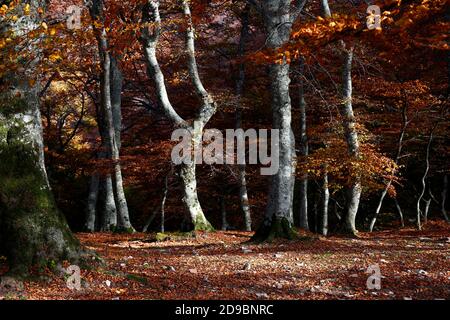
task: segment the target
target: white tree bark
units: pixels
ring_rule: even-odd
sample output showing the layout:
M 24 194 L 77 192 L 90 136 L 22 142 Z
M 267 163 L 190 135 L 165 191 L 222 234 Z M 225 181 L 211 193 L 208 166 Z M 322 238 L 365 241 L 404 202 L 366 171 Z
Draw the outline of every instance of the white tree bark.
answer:
M 122 76 L 116 62 L 109 51 L 108 41 L 105 26 L 99 29 L 94 27 L 98 44 L 102 70 L 101 79 L 101 101 L 102 115 L 105 126 L 105 136 L 107 151 L 107 158 L 112 160 L 113 164 L 112 184 L 114 200 L 117 212 L 117 231 L 135 232 L 130 222 L 128 208 L 123 186 L 123 181 L 120 162 L 120 154 L 119 150 L 120 146 L 120 137 L 121 123 L 120 106 L 122 82 Z M 93 20 L 99 19 L 103 19 L 103 0 L 94 0 L 90 9 Z M 106 178 L 107 204 L 110 199 L 109 176 Z
M 124 231 L 131 232 L 135 231 L 130 222 L 129 212 L 126 198 L 123 185 L 123 181 L 120 160 L 121 136 L 122 123 L 121 106 L 121 100 L 123 77 L 118 65 L 118 63 L 114 57 L 110 56 L 110 71 L 110 88 L 111 110 L 112 121 L 114 130 L 113 158 L 114 162 L 114 180 L 115 198 L 118 211 L 118 229 Z
M 201 207 L 200 203 L 198 199 L 197 189 L 196 172 L 196 166 L 194 162 L 190 164 L 180 164 L 180 177 L 182 180 L 184 194 L 183 199 L 186 208 L 189 213 L 194 230 L 198 230 L 209 231 L 213 230 L 211 225 L 206 218 Z
M 167 197 L 168 191 L 168 185 L 169 175 L 166 175 L 165 179 L 164 180 L 164 189 L 163 196 L 161 204 L 161 219 L 160 230 L 163 234 L 165 231 L 165 205 Z
M 428 221 L 428 216 L 429 210 L 431 203 L 432 199 L 430 198 L 426 200 L 425 201 L 424 218 L 424 223 L 426 224 Z
M 420 206 L 423 197 L 425 193 L 426 187 L 426 181 L 430 167 L 429 157 L 430 153 L 431 145 L 432 144 L 434 131 L 437 126 L 437 124 L 435 124 L 431 130 L 428 141 L 426 149 L 425 166 L 425 170 L 423 175 L 421 179 L 421 184 L 422 188 L 416 203 L 416 223 L 418 230 L 422 230 L 421 216 L 422 212 Z
M 356 121 L 353 113 L 352 98 L 352 77 L 353 47 L 347 48 L 344 41 L 340 41 L 343 53 L 342 89 L 343 106 L 340 109 L 340 113 L 343 119 L 343 124 L 346 142 L 347 142 L 348 152 L 350 156 L 356 159 L 359 157 L 359 146 L 358 135 L 356 129 Z M 362 190 L 360 179 L 357 175 L 354 179 L 351 186 L 347 188 L 347 208 L 342 227 L 343 231 L 350 234 L 356 235 L 356 217 Z M 331 11 L 329 7 L 328 0 L 321 0 L 321 4 L 323 15 L 326 17 L 331 17 Z
M 305 172 L 299 180 L 299 226 L 303 229 L 309 231 L 308 212 L 308 174 Z M 307 131 L 307 118 L 306 109 L 307 105 L 304 96 L 303 81 L 301 81 L 299 93 L 300 107 L 300 156 L 307 157 L 309 153 L 309 149 Z
M 252 226 L 251 213 L 247 188 L 246 173 L 246 165 L 238 165 L 239 194 L 241 208 L 244 214 L 244 223 L 246 231 L 252 231 Z M 245 66 L 242 61 L 239 65 L 239 69 L 238 78 L 236 84 L 236 91 L 238 102 L 236 107 L 235 128 L 240 130 L 242 127 L 242 111 L 241 98 L 242 98 L 245 80 Z M 241 23 L 242 25 L 238 51 L 238 57 L 243 58 L 245 54 L 245 43 L 248 37 L 249 27 L 249 6 L 247 5 L 242 15 Z
M 359 156 L 359 147 L 358 134 L 356 130 L 356 121 L 353 113 L 352 98 L 352 71 L 353 51 L 353 47 L 349 48 L 350 49 L 345 48 L 345 44 L 342 41 L 344 53 L 344 60 L 342 77 L 343 85 L 343 99 L 344 101 L 340 111 L 343 121 L 345 136 L 348 148 L 349 155 L 353 158 L 357 159 Z M 362 190 L 361 184 L 359 176 L 355 176 L 352 184 L 347 190 L 347 209 L 344 221 L 343 230 L 348 233 L 355 235 L 357 233 L 356 226 L 356 217 L 359 205 L 360 198 Z
M 400 218 L 401 226 L 402 227 L 404 227 L 405 226 L 404 221 L 403 213 L 401 208 L 399 204 L 397 199 L 395 197 L 394 201 L 396 208 Z
M 106 232 L 115 230 L 117 226 L 117 211 L 114 197 L 113 184 L 111 175 L 106 175 L 103 180 L 103 197 L 104 201 L 103 206 L 101 223 L 100 230 Z
M 274 63 L 269 66 L 269 74 L 271 86 L 273 122 L 273 129 L 279 129 L 279 171 L 271 177 L 271 183 L 265 217 L 261 226 L 255 236 L 255 240 L 269 240 L 276 237 L 294 238 L 296 234 L 292 225 L 292 188 L 295 177 L 295 169 L 294 165 L 295 155 L 294 149 L 295 141 L 291 126 L 291 101 L 289 93 L 290 78 L 289 73 L 289 64 L 284 57 L 279 63 Z M 267 36 L 266 43 L 268 48 L 273 49 L 280 48 L 289 41 L 292 25 L 304 5 L 304 1 L 297 2 L 293 7 L 290 0 L 263 0 L 260 7 L 263 17 Z
M 141 40 L 147 65 L 149 72 L 153 79 L 155 84 L 158 101 L 165 115 L 175 126 L 185 128 L 191 131 L 192 135 L 192 150 L 196 145 L 196 141 L 201 141 L 202 132 L 204 127 L 216 111 L 216 104 L 204 87 L 199 74 L 195 54 L 195 35 L 188 1 L 181 1 L 182 9 L 188 24 L 186 31 L 185 45 L 188 64 L 189 74 L 196 93 L 201 102 L 201 106 L 198 115 L 191 124 L 180 117 L 171 104 L 165 84 L 164 76 L 159 65 L 156 53 L 159 38 L 161 31 L 161 19 L 159 11 L 159 1 L 153 0 L 148 0 L 143 12 L 143 20 L 154 25 L 150 28 L 145 26 L 142 30 L 142 36 Z M 181 164 L 179 172 L 183 187 L 184 194 L 183 201 L 188 212 L 195 230 L 212 230 L 213 228 L 206 218 L 199 202 L 197 192 L 195 160 L 192 164 Z
M 328 175 L 327 170 L 325 170 L 324 175 L 322 179 L 322 183 L 321 190 L 322 188 L 321 197 L 321 203 L 320 220 L 320 224 L 319 233 L 325 236 L 327 236 L 328 232 L 328 213 L 329 199 L 330 195 L 328 185 Z
M 320 224 L 320 228 L 319 233 L 325 236 L 328 234 L 328 211 L 330 192 L 329 194 L 328 179 L 328 171 L 326 165 L 324 167 L 324 176 L 322 177 L 321 196 L 321 201 Z M 327 18 L 331 17 L 331 11 L 329 7 L 328 0 L 321 0 L 321 5 L 322 13 L 323 17 Z M 337 207 L 335 203 L 335 210 L 337 210 Z
M 86 215 L 85 230 L 89 232 L 94 232 L 96 227 L 96 208 L 98 199 L 100 180 L 98 174 L 93 174 L 90 179 L 90 184 L 88 197 L 87 204 L 87 210 Z
M 328 0 L 321 0 L 321 5 L 323 16 L 329 18 L 327 17 L 331 17 L 331 11 L 329 7 Z

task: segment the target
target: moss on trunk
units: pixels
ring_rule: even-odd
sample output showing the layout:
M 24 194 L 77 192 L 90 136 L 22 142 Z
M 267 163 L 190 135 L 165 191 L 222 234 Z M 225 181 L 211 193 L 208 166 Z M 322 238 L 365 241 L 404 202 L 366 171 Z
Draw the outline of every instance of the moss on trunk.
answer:
M 344 221 L 338 229 L 337 232 L 338 234 L 351 238 L 359 238 L 359 234 L 358 231 L 353 228 L 347 223 Z
M 1 244 L 10 264 L 10 273 L 19 275 L 26 274 L 31 265 L 42 267 L 49 265 L 52 261 L 71 260 L 78 260 L 78 250 L 79 244 L 70 231 L 63 217 L 57 209 L 51 193 L 45 182 L 45 179 L 36 167 L 36 158 L 32 150 L 20 145 L 13 145 L 6 148 L 2 146 L 0 157 L 0 216 Z
M 194 231 L 205 231 L 210 232 L 215 231 L 214 227 L 211 224 L 204 216 L 203 213 L 202 215 L 198 215 L 195 221 L 193 222 L 194 226 Z
M 22 276 L 27 274 L 30 266 L 35 265 L 39 267 L 53 266 L 64 260 L 79 263 L 81 250 L 78 242 L 69 229 L 65 219 L 57 209 L 49 185 L 44 163 L 43 143 L 41 117 L 39 109 L 39 81 L 33 85 L 28 77 L 36 73 L 39 57 L 37 43 L 31 41 L 25 45 L 31 56 L 17 59 L 18 67 L 5 73 L 0 76 L 0 232 L 0 251 L 8 257 L 9 274 L 13 276 Z M 24 15 L 20 20 L 1 24 L 0 36 L 11 34 L 18 38 L 38 28 L 42 18 L 38 15 Z M 31 6 L 31 11 L 45 7 L 46 1 L 27 1 Z M 27 71 L 16 72 L 22 68 Z M 13 10 L 19 10 L 20 6 Z
M 278 217 L 274 217 L 270 224 L 263 223 L 252 238 L 251 241 L 256 242 L 263 242 L 265 241 L 270 242 L 278 238 L 292 240 L 299 239 L 299 236 L 290 222 L 287 218 L 283 217 L 282 218 Z
M 40 132 L 40 122 L 36 127 L 31 112 L 26 115 L 17 113 L 12 116 L 0 113 L 0 167 L 0 251 L 5 253 L 10 268 L 8 273 L 14 276 L 22 276 L 27 274 L 30 266 L 35 265 L 41 268 L 65 260 L 79 262 L 80 252 L 78 240 L 72 235 L 64 218 L 58 210 L 48 184 L 42 156 L 42 144 Z

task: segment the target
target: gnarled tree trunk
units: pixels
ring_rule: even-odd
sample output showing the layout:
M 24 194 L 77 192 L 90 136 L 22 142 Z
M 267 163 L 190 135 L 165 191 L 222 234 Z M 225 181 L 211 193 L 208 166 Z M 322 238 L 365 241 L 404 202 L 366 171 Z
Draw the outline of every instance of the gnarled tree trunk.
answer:
M 57 209 L 48 181 L 44 161 L 42 129 L 36 88 L 31 88 L 23 83 L 15 83 L 14 93 L 10 92 L 3 94 L 0 110 L 0 241 L 1 251 L 7 256 L 11 274 L 16 275 L 26 274 L 30 266 L 35 264 L 42 266 L 52 261 L 75 260 L 79 258 L 79 243 L 71 233 L 64 217 Z M 20 98 L 15 97 L 20 93 Z
M 59 262 L 66 260 L 77 262 L 81 255 L 79 242 L 72 234 L 63 215 L 57 209 L 48 180 L 44 160 L 44 152 L 41 116 L 39 108 L 38 85 L 32 86 L 30 80 L 36 65 L 40 62 L 36 59 L 22 63 L 26 71 L 17 71 L 2 76 L 0 80 L 1 87 L 0 102 L 0 252 L 6 256 L 8 260 L 10 276 L 25 276 L 32 265 L 44 266 L 51 262 Z M 24 34 L 38 28 L 41 22 L 38 15 L 29 15 L 7 26 L 0 24 L 0 34 L 9 31 L 16 37 L 20 37 Z M 45 7 L 45 1 L 27 1 L 35 13 L 38 7 Z M 35 51 L 39 50 L 34 43 L 30 43 L 26 50 Z
M 199 74 L 195 54 L 195 34 L 188 0 L 184 0 L 180 1 L 181 7 L 187 21 L 187 26 L 185 36 L 185 52 L 187 57 L 189 74 L 197 96 L 201 101 L 201 107 L 197 116 L 194 120 L 192 125 L 179 116 L 173 107 L 170 101 L 165 83 L 164 76 L 160 67 L 156 52 L 161 31 L 161 17 L 159 11 L 159 1 L 155 0 L 148 0 L 143 9 L 143 21 L 152 24 L 152 28 L 143 27 L 141 40 L 149 74 L 155 82 L 157 99 L 166 117 L 177 127 L 181 127 L 191 132 L 191 149 L 195 151 L 196 145 L 201 144 L 203 129 L 215 112 L 217 107 L 213 99 L 208 93 L 204 87 Z M 183 187 L 184 194 L 183 201 L 191 219 L 194 230 L 200 230 L 211 231 L 213 228 L 206 218 L 199 202 L 197 192 L 195 160 L 190 163 L 184 163 L 180 165 L 179 172 Z

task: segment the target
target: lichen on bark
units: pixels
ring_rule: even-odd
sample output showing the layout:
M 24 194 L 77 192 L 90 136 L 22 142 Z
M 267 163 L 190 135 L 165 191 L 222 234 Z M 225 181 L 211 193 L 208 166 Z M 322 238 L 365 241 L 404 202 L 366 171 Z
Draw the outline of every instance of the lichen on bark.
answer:
M 292 225 L 288 218 L 284 217 L 273 217 L 273 220 L 269 222 L 264 222 L 263 224 L 257 231 L 250 241 L 255 242 L 269 242 L 273 241 L 278 238 L 286 239 L 291 240 L 300 239 L 300 238 L 294 227 Z
M 43 161 L 42 136 L 39 109 L 27 100 L 28 94 L 24 94 L 23 101 L 15 97 L 14 105 L 22 106 L 18 109 L 7 105 L 3 95 L 0 106 L 0 241 L 1 251 L 8 258 L 9 274 L 16 276 L 22 276 L 27 274 L 30 266 L 35 265 L 41 268 L 47 266 L 50 261 L 57 261 L 68 260 L 78 262 L 80 255 L 79 243 L 70 231 L 64 218 L 57 208 L 48 181 Z
M 194 227 L 194 231 L 206 231 L 210 232 L 215 231 L 214 227 L 211 224 L 205 217 L 203 214 L 202 215 L 198 215 L 194 222 L 193 220 Z

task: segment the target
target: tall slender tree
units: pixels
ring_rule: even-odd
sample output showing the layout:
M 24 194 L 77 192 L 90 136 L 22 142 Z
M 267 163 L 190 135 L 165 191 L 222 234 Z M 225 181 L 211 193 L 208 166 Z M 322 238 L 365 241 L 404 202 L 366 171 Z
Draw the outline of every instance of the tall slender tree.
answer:
M 289 88 L 290 80 L 289 72 L 290 66 L 287 57 L 283 56 L 278 63 L 274 62 L 269 65 L 269 76 L 271 85 L 273 129 L 278 129 L 280 137 L 279 148 L 279 170 L 271 178 L 271 183 L 264 220 L 254 237 L 255 240 L 269 240 L 277 237 L 292 238 L 296 236 L 292 223 L 292 190 L 295 171 L 294 161 L 295 157 L 295 141 L 291 126 L 291 101 Z M 300 1 L 293 3 L 289 0 L 265 0 L 256 5 L 263 19 L 266 35 L 266 44 L 269 49 L 277 50 L 289 41 L 293 24 L 301 11 L 306 1 Z
M 303 78 L 300 82 L 299 95 L 300 119 L 300 155 L 303 157 L 307 157 L 309 153 L 309 145 L 307 131 L 307 106 L 306 101 L 304 95 L 304 89 Z M 304 229 L 309 231 L 308 212 L 308 175 L 305 171 L 302 175 L 299 180 L 299 224 L 300 228 Z M 301 61 L 301 76 L 303 76 L 304 66 L 304 61 Z
M 355 159 L 358 159 L 360 155 L 358 134 L 356 128 L 356 121 L 353 110 L 352 100 L 353 98 L 352 93 L 353 89 L 352 82 L 352 67 L 354 48 L 352 47 L 347 48 L 345 43 L 341 41 L 343 53 L 342 89 L 343 104 L 339 109 L 341 114 L 349 156 Z M 360 178 L 357 173 L 353 178 L 350 186 L 348 186 L 346 190 L 347 194 L 347 209 L 344 218 L 342 229 L 346 234 L 357 235 L 356 224 L 356 216 L 358 211 L 362 188 Z
M 238 167 L 239 193 L 241 208 L 244 214 L 245 231 L 252 231 L 252 226 L 251 213 L 250 209 L 248 193 L 247 189 L 246 168 L 245 164 L 240 164 Z M 239 64 L 237 81 L 236 82 L 236 93 L 238 101 L 236 108 L 235 125 L 236 129 L 242 129 L 242 99 L 245 81 L 245 66 L 243 60 Z M 245 54 L 245 45 L 249 35 L 249 17 L 250 7 L 247 3 L 241 17 L 241 24 L 242 24 L 239 44 L 238 49 L 238 57 L 242 60 Z
M 360 155 L 360 151 L 358 133 L 356 129 L 356 119 L 354 115 L 352 102 L 353 96 L 352 71 L 354 49 L 353 45 L 349 45 L 340 39 L 339 44 L 342 55 L 342 104 L 339 109 L 342 118 L 342 122 L 349 156 L 354 159 L 359 159 Z M 358 211 L 362 188 L 360 178 L 357 173 L 353 178 L 350 185 L 346 187 L 347 207 L 344 218 L 342 222 L 342 232 L 353 235 L 357 235 L 356 224 L 356 216 Z M 323 12 L 326 17 L 331 17 L 331 11 L 327 0 L 321 0 L 322 8 Z
M 103 213 L 102 226 L 102 230 L 108 231 L 114 229 L 120 231 L 134 232 L 129 216 L 128 207 L 124 190 L 121 166 L 120 161 L 120 148 L 121 144 L 120 140 L 121 122 L 121 95 L 123 78 L 116 59 L 110 50 L 107 36 L 106 27 L 104 24 L 104 4 L 102 0 L 93 0 L 89 5 L 90 13 L 93 21 L 94 31 L 98 44 L 101 69 L 100 91 L 101 93 L 99 118 L 100 118 L 99 126 L 102 139 L 102 148 L 106 158 L 112 161 L 112 173 L 107 175 L 104 182 L 105 200 L 105 209 Z M 91 225 L 87 225 L 88 231 L 92 226 L 92 210 L 95 206 L 95 200 L 98 193 L 95 189 L 98 177 L 94 175 L 91 180 L 90 193 L 88 200 L 88 221 Z M 96 22 L 101 22 L 101 28 L 97 27 Z

